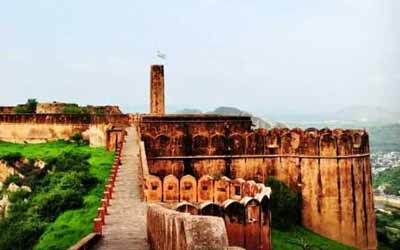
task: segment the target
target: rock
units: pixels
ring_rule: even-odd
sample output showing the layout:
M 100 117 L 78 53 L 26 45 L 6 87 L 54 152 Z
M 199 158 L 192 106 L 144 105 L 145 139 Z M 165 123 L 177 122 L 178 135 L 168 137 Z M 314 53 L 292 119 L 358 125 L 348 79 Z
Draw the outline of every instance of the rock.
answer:
M 7 191 L 14 192 L 18 191 L 20 188 L 17 184 L 13 183 L 11 183 L 8 187 Z
M 22 187 L 21 185 L 21 189 L 27 191 L 28 192 L 32 192 L 31 188 L 28 186 L 23 185 Z

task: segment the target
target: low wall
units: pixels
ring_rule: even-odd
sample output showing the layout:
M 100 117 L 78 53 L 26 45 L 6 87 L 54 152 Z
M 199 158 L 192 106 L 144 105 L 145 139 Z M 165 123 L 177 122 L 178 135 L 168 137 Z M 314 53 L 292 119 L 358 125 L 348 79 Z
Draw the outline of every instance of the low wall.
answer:
M 149 204 L 147 212 L 147 221 L 148 239 L 152 250 L 218 250 L 229 249 L 228 240 L 224 222 L 221 218 L 209 216 L 193 216 L 187 213 L 180 213 L 161 206 L 158 204 Z
M 90 140 L 90 145 L 94 147 L 105 146 L 110 149 L 113 149 L 108 142 L 115 139 L 115 135 L 107 132 L 117 126 L 122 127 L 126 127 L 129 123 L 129 116 L 125 115 L 76 115 L 54 114 L 0 114 L 0 141 L 4 141 L 18 143 L 39 143 L 61 139 L 67 139 L 76 133 L 82 133 L 85 139 Z

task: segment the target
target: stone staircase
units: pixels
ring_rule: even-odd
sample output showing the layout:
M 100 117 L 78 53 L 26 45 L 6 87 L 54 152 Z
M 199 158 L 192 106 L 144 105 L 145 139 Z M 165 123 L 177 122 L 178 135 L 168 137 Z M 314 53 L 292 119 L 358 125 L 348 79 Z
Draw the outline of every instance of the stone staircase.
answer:
M 147 206 L 145 202 L 141 201 L 140 180 L 141 171 L 140 160 L 140 142 L 136 127 L 128 127 L 127 132 L 126 141 L 123 146 L 121 157 L 122 164 L 115 184 L 113 198 L 108 209 L 108 214 L 105 219 L 106 224 L 103 228 L 103 237 L 94 249 L 99 250 L 149 250 L 147 239 L 146 216 L 146 212 Z

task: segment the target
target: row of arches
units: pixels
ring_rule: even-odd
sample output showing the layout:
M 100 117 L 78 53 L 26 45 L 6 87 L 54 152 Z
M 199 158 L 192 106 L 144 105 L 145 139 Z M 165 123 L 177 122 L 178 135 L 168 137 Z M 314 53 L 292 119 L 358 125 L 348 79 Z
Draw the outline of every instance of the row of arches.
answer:
M 362 130 L 344 130 L 340 129 L 332 130 L 325 129 L 321 130 L 313 129 L 308 129 L 304 131 L 299 129 L 286 130 L 257 130 L 253 132 L 243 134 L 235 133 L 228 136 L 221 134 L 215 134 L 210 136 L 206 134 L 200 134 L 194 135 L 188 138 L 183 135 L 176 137 L 170 137 L 164 133 L 154 137 L 148 134 L 141 135 L 148 153 L 152 157 L 163 156 L 205 155 L 227 155 L 258 154 L 274 154 L 278 153 L 285 154 L 305 154 L 318 155 L 319 151 L 332 147 L 337 148 L 348 148 L 348 151 L 339 151 L 347 154 L 356 153 L 369 153 L 369 141 L 368 134 Z
M 186 201 L 187 202 L 213 202 L 220 204 L 230 199 L 235 200 L 240 200 L 244 197 L 254 197 L 260 193 L 270 193 L 270 189 L 263 184 L 252 181 L 246 181 L 241 178 L 239 178 L 232 180 L 224 176 L 218 179 L 215 179 L 207 174 L 196 180 L 195 176 L 185 175 L 179 179 L 173 175 L 167 175 L 162 180 L 158 177 L 153 175 L 149 175 L 145 176 L 144 193 L 146 201 L 173 203 Z

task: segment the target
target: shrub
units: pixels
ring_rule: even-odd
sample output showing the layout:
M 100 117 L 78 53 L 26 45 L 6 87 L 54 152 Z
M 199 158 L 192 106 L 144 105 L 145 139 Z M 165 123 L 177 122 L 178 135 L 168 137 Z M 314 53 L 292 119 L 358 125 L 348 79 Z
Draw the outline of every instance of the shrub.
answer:
M 301 224 L 301 199 L 299 194 L 289 189 L 286 185 L 272 177 L 269 177 L 266 184 L 267 186 L 271 187 L 272 191 L 271 205 L 272 219 L 272 227 L 282 230 L 288 230 L 294 225 Z
M 90 113 L 88 109 L 84 107 L 79 107 L 79 105 L 75 104 L 68 104 L 67 106 L 63 108 L 62 112 L 66 114 L 88 114 Z
M 24 200 L 29 198 L 31 194 L 31 193 L 23 189 L 20 189 L 14 192 L 10 192 L 9 195 L 9 200 L 12 204 L 13 203 L 20 201 L 24 201 Z
M 89 188 L 93 186 L 97 183 L 97 179 L 93 177 L 87 172 L 76 172 L 75 171 L 71 172 L 65 173 L 61 179 L 59 179 L 58 187 L 64 190 L 69 189 L 76 190 L 82 192 L 86 192 Z
M 43 232 L 45 228 L 45 224 L 37 219 L 31 220 L 15 222 L 10 220 L 1 221 L 0 226 L 0 230 L 2 234 L 0 238 L 0 249 L 5 250 L 30 250 L 40 236 Z
M 69 209 L 73 209 L 81 207 L 83 203 L 83 195 L 81 192 L 69 189 L 65 190 L 55 190 L 45 194 L 37 199 L 35 202 L 37 206 L 37 212 L 40 218 L 44 219 L 48 221 L 54 221 L 55 218 L 64 211 Z
M 89 167 L 89 163 L 88 160 L 90 157 L 90 153 L 85 153 L 75 150 L 70 150 L 72 151 L 68 151 L 64 152 L 56 158 L 50 159 L 48 163 L 48 164 L 52 170 L 57 172 L 68 171 L 88 171 Z
M 83 144 L 87 145 L 89 142 L 83 138 L 82 133 L 76 133 L 70 137 L 70 140 L 78 144 L 79 145 Z
M 38 104 L 37 100 L 35 99 L 28 99 L 26 103 L 26 104 L 21 105 L 17 105 L 15 109 L 15 112 L 18 114 L 29 114 L 36 113 L 37 104 Z
M 1 159 L 5 161 L 7 164 L 15 167 L 16 163 L 22 159 L 22 157 L 21 153 L 17 152 L 11 152 L 13 153 L 9 153 L 1 157 Z

